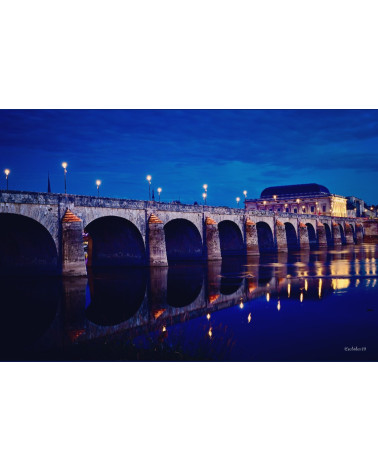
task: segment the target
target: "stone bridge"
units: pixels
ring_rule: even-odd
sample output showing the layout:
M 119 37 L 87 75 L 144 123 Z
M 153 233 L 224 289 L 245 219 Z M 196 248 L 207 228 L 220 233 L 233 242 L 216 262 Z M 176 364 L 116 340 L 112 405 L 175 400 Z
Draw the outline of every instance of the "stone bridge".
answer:
M 20 270 L 32 273 L 37 269 L 43 272 L 63 273 L 63 275 L 87 275 L 87 266 L 95 267 L 137 265 L 165 266 L 174 261 L 219 260 L 224 256 L 239 255 L 256 255 L 262 253 L 361 243 L 364 237 L 366 223 L 363 219 L 281 213 L 199 205 L 190 205 L 71 195 L 13 191 L 0 191 L 0 250 L 1 274 Z M 369 238 L 375 238 L 378 233 L 376 220 L 368 228 Z M 84 252 L 83 233 L 87 243 L 87 257 Z

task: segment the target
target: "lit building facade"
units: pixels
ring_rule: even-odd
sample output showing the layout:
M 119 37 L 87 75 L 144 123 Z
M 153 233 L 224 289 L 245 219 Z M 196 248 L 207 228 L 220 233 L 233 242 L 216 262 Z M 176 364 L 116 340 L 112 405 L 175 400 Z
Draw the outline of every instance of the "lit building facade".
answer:
M 300 185 L 294 185 L 270 187 L 263 190 L 259 199 L 246 199 L 245 204 L 247 210 L 264 210 L 277 212 L 334 216 L 347 217 L 347 198 L 333 194 L 324 186 L 317 184 L 302 184 Z

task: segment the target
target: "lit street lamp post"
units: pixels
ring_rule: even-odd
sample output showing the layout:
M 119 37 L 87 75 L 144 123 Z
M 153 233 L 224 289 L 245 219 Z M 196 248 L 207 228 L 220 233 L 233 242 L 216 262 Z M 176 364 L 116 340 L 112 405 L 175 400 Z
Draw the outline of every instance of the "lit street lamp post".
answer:
M 245 199 L 244 201 L 246 202 L 247 195 L 247 191 L 245 189 L 243 192 Z
M 64 182 L 65 190 L 65 194 L 67 194 L 67 187 L 66 183 L 67 167 L 68 165 L 65 161 L 64 163 L 63 161 L 62 166 L 64 170 Z
M 157 190 L 158 191 L 159 201 L 160 203 L 160 195 L 162 190 L 163 189 L 159 187 Z
M 99 198 L 99 188 L 101 184 L 101 180 L 96 180 L 96 183 L 98 196 Z
M 238 197 L 236 198 L 237 206 L 238 207 L 239 207 L 240 197 Z
M 10 173 L 10 170 L 9 169 L 5 169 L 4 172 L 6 176 L 6 189 L 8 192 L 8 177 Z
M 204 204 L 205 205 L 206 205 L 207 195 L 208 194 L 204 192 L 202 195 L 203 196 Z
M 151 175 L 147 175 L 147 177 L 146 178 L 149 183 L 149 200 L 151 200 L 151 179 L 152 179 Z

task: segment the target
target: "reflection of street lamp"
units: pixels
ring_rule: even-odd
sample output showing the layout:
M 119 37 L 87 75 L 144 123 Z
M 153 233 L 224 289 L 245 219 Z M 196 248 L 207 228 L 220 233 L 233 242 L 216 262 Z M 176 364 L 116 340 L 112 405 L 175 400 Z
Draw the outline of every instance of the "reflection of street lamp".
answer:
M 245 199 L 246 202 L 247 192 L 245 189 L 243 192 Z
M 67 172 L 67 167 L 68 165 L 65 161 L 64 163 L 63 161 L 62 166 L 64 170 L 64 178 L 65 190 L 65 194 L 67 194 L 66 178 Z
M 98 195 L 99 198 L 99 188 L 101 184 L 101 180 L 96 180 L 96 183 Z
M 151 179 L 152 179 L 151 175 L 147 175 L 147 177 L 146 178 L 149 183 L 149 200 L 151 200 Z
M 202 195 L 203 197 L 204 203 L 206 206 L 207 193 L 203 193 Z
M 163 189 L 159 187 L 157 190 L 158 191 L 159 201 L 160 203 L 160 195 L 162 190 Z
M 10 170 L 9 169 L 5 169 L 4 172 L 6 176 L 6 188 L 8 192 L 8 177 L 10 173 Z
M 237 197 L 236 199 L 237 205 L 239 208 L 240 197 Z

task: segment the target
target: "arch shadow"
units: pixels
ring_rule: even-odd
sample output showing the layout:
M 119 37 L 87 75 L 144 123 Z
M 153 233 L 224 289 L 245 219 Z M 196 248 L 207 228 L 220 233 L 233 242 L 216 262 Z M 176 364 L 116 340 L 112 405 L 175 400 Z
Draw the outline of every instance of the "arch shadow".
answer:
M 219 223 L 218 226 L 220 242 L 220 245 L 222 257 L 227 256 L 244 255 L 245 251 L 242 234 L 237 224 L 228 220 L 226 220 Z
M 285 229 L 287 244 L 288 250 L 297 250 L 299 249 L 299 245 L 296 231 L 292 223 L 286 222 L 285 225 Z
M 164 227 L 167 254 L 168 262 L 189 260 L 196 261 L 203 259 L 203 248 L 201 236 L 196 226 L 188 220 L 178 218 L 180 219 L 174 219 L 168 222 Z
M 339 225 L 341 240 L 342 244 L 345 245 L 346 243 L 346 239 L 344 229 L 342 225 L 340 223 Z
M 0 275 L 54 274 L 58 274 L 58 255 L 55 243 L 50 233 L 42 224 L 31 218 L 22 215 L 10 214 L 0 214 Z
M 333 242 L 332 233 L 330 228 L 328 224 L 326 223 L 324 223 L 325 232 L 326 236 L 327 244 L 328 246 L 332 246 Z
M 258 238 L 258 242 L 260 253 L 271 253 L 277 251 L 274 243 L 274 239 L 272 231 L 270 227 L 267 223 L 263 222 L 258 222 L 256 225 Z
M 138 228 L 131 222 L 123 218 L 115 216 L 104 216 L 93 221 L 86 226 L 85 231 L 90 237 L 88 247 L 88 266 L 98 267 L 121 266 L 140 266 L 146 264 L 146 254 L 144 242 L 141 234 Z
M 307 228 L 308 230 L 308 234 L 310 247 L 311 249 L 315 249 L 317 246 L 318 245 L 317 242 L 316 232 L 314 226 L 310 223 L 306 223 Z

